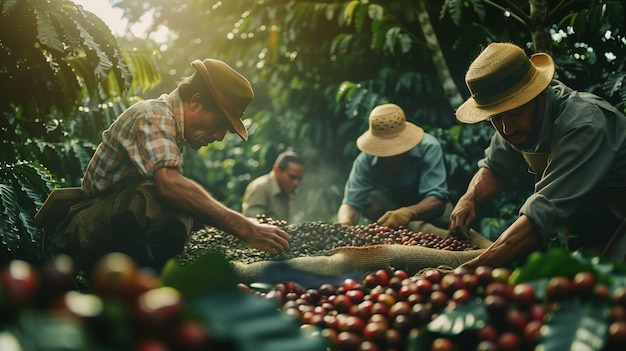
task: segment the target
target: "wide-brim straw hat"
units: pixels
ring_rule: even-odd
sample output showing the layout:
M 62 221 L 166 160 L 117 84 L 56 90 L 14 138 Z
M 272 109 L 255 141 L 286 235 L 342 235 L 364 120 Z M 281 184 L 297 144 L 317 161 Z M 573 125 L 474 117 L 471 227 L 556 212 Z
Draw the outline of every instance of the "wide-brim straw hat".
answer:
M 424 130 L 420 127 L 410 122 L 406 121 L 405 113 L 397 104 L 387 103 L 375 107 L 371 112 L 368 119 L 369 126 L 368 130 L 357 139 L 356 144 L 359 150 L 367 154 L 379 157 L 386 157 L 398 155 L 408 151 L 420 143 L 424 134 Z
M 486 120 L 500 113 L 514 109 L 530 101 L 547 88 L 553 78 L 555 70 L 555 64 L 550 55 L 543 53 L 537 53 L 528 58 L 524 50 L 516 45 L 508 43 L 492 43 L 485 48 L 471 64 L 465 76 L 465 81 L 471 95 L 456 111 L 456 116 L 459 121 L 466 123 L 475 123 Z
M 228 119 L 233 129 L 243 140 L 247 141 L 248 137 L 248 133 L 246 128 L 241 120 L 245 110 L 254 97 L 254 92 L 248 80 L 224 62 L 216 59 L 206 59 L 204 60 L 194 60 L 191 64 L 200 75 L 208 90 L 211 93 L 220 109 Z

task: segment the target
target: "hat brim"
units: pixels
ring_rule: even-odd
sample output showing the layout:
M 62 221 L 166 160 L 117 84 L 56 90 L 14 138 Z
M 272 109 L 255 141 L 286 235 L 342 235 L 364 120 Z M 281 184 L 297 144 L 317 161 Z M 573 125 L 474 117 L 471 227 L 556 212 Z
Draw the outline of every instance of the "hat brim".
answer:
M 424 130 L 420 127 L 410 122 L 406 122 L 406 128 L 397 135 L 389 138 L 383 138 L 374 136 L 369 130 L 364 133 L 357 139 L 356 144 L 358 149 L 363 152 L 370 155 L 380 157 L 386 157 L 398 155 L 408 151 L 420 143 L 424 134 Z
M 234 116 L 224 107 L 224 103 L 221 99 L 221 95 L 217 91 L 217 90 L 203 61 L 199 60 L 193 60 L 192 65 L 200 75 L 207 88 L 214 98 L 220 110 L 228 119 L 231 125 L 233 131 L 241 137 L 244 141 L 248 141 L 248 133 L 246 128 L 242 121 L 240 120 L 240 116 Z
M 488 119 L 503 112 L 511 110 L 526 104 L 548 87 L 554 75 L 555 67 L 553 60 L 549 55 L 542 53 L 538 53 L 531 56 L 530 60 L 535 67 L 535 74 L 529 81 L 529 83 L 519 89 L 505 99 L 489 105 L 479 105 L 472 96 L 466 100 L 455 112 L 456 118 L 461 122 L 471 124 L 477 123 Z

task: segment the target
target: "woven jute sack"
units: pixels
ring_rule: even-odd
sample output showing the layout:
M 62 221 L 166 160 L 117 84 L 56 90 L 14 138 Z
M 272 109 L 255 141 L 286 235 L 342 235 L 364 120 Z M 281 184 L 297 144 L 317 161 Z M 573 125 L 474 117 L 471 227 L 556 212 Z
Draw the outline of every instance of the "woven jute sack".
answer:
M 264 261 L 247 264 L 239 262 L 232 263 L 242 282 L 249 283 L 257 281 L 263 274 L 265 270 L 273 265 L 287 265 L 294 269 L 310 273 L 328 276 L 339 276 L 354 272 L 365 272 L 390 267 L 404 270 L 411 274 L 416 274 L 424 269 L 444 266 L 452 269 L 474 258 L 484 251 L 492 242 L 479 234 L 475 232 L 470 235 L 470 242 L 479 249 L 464 251 L 450 251 L 417 246 L 393 244 L 385 244 L 362 247 L 342 247 L 334 250 L 327 256 L 320 256 L 298 257 L 283 261 Z

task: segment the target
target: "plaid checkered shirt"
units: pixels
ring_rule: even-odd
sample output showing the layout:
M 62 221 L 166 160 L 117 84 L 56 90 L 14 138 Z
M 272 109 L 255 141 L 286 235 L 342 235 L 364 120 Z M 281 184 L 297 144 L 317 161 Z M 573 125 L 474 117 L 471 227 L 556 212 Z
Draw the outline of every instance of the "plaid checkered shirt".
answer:
M 174 167 L 179 169 L 181 173 L 183 164 L 182 149 L 185 144 L 183 130 L 184 132 L 183 103 L 176 89 L 169 94 L 163 94 L 157 99 L 149 99 L 135 103 L 120 115 L 102 135 L 102 141 L 98 146 L 87 167 L 82 183 L 82 190 L 88 196 L 93 196 L 106 191 L 119 189 L 143 179 L 151 179 L 157 169 L 164 167 Z

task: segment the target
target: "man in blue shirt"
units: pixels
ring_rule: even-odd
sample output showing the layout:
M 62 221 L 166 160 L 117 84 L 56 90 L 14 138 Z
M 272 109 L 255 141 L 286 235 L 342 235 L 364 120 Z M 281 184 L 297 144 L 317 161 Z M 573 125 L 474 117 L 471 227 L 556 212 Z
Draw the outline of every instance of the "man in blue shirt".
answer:
M 448 220 L 452 206 L 448 201 L 449 196 L 442 148 L 436 138 L 424 132 L 422 128 L 406 120 L 404 111 L 397 104 L 387 103 L 374 107 L 369 116 L 369 129 L 358 138 L 356 142 L 358 148 L 361 152 L 355 160 L 345 186 L 344 197 L 337 214 L 338 223 L 349 225 L 357 224 L 361 215 L 384 226 L 397 229 L 403 225 L 414 231 L 421 231 L 447 236 Z

